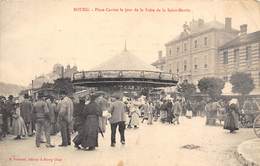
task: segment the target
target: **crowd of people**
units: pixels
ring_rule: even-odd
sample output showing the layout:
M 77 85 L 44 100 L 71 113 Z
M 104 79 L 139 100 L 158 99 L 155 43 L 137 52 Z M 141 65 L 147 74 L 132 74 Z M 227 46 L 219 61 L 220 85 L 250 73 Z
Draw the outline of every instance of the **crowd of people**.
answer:
M 137 97 L 127 98 L 120 95 L 106 96 L 103 94 L 91 94 L 87 97 L 85 96 L 77 98 L 68 95 L 66 91 L 61 91 L 58 98 L 50 95 L 38 94 L 37 100 L 33 101 L 28 94 L 25 94 L 22 101 L 14 101 L 14 98 L 11 94 L 6 101 L 2 96 L 0 100 L 0 140 L 10 134 L 15 135 L 14 139 L 19 140 L 27 136 L 31 137 L 35 134 L 35 143 L 36 147 L 40 147 L 42 143 L 46 143 L 46 147 L 51 148 L 55 147 L 51 142 L 51 135 L 55 135 L 60 132 L 61 136 L 61 142 L 60 147 L 65 147 L 71 145 L 72 141 L 76 149 L 94 150 L 98 145 L 98 139 L 99 133 L 103 136 L 106 131 L 106 127 L 110 122 L 111 136 L 111 147 L 116 147 L 116 130 L 118 129 L 120 136 L 120 142 L 123 146 L 126 142 L 125 135 L 125 129 L 138 129 L 141 123 L 146 123 L 150 125 L 159 120 L 162 124 L 180 124 L 179 116 L 185 116 L 189 119 L 196 116 L 206 116 L 206 125 L 216 125 L 216 120 L 224 121 L 224 128 L 233 133 L 239 128 L 239 117 L 241 110 L 246 112 L 259 109 L 259 104 L 252 106 L 249 100 L 245 101 L 241 109 L 237 99 L 227 100 L 203 100 L 198 101 L 192 100 L 186 100 L 182 97 L 169 98 L 165 97 L 161 99 L 153 99 L 145 97 Z M 76 136 L 71 140 L 71 133 L 76 133 Z

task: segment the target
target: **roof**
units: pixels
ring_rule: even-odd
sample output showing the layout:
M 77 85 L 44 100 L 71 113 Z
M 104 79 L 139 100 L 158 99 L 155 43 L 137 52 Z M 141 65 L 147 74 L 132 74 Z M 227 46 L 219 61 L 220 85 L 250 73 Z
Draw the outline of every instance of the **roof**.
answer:
M 255 42 L 260 41 L 260 31 L 258 31 L 245 35 L 241 35 L 234 39 L 226 43 L 219 48 L 220 49 L 224 49 L 237 46 L 241 46 L 239 45 Z
M 154 62 L 151 64 L 154 66 L 161 64 L 167 63 L 166 62 L 166 57 L 162 57 L 161 59 L 158 59 Z
M 123 51 L 119 54 L 113 57 L 107 61 L 103 63 L 92 69 L 93 70 L 136 70 L 153 71 L 160 71 L 153 66 L 149 64 L 147 64 L 139 58 L 131 53 L 131 52 L 125 49 L 124 51 Z
M 207 32 L 211 30 L 225 30 L 225 25 L 222 23 L 218 21 L 214 20 L 215 21 L 212 21 L 205 23 L 201 26 L 200 27 L 196 26 L 191 28 L 191 32 L 190 33 L 186 32 L 181 32 L 177 37 L 170 41 L 166 43 L 166 45 L 171 44 L 171 43 L 179 41 L 192 36 L 196 36 L 202 33 Z M 236 33 L 240 32 L 239 31 L 235 29 L 232 28 L 231 32 Z

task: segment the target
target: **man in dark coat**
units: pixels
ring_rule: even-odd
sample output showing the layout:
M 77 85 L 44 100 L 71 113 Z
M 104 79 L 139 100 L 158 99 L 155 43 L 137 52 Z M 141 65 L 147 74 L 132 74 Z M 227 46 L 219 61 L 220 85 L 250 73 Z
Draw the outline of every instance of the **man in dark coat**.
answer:
M 166 105 L 167 115 L 167 122 L 170 124 L 174 123 L 173 122 L 173 105 L 171 101 L 172 100 L 168 100 Z
M 0 139 L 1 141 L 3 136 L 4 138 L 3 127 L 3 115 L 5 111 L 5 97 L 4 96 L 0 96 Z
M 28 135 L 31 136 L 32 136 L 32 113 L 33 107 L 31 101 L 29 99 L 29 95 L 27 94 L 24 95 L 24 100 L 21 102 L 20 107 L 20 114 L 24 121 L 26 126 L 27 132 L 28 130 Z
M 5 105 L 6 105 L 5 109 L 5 113 L 3 115 L 4 132 L 5 134 L 9 134 L 9 126 L 13 127 L 12 126 L 12 115 L 14 114 L 15 108 L 15 102 L 13 100 L 13 95 L 11 95 L 7 98 L 9 99 L 7 100 Z
M 90 98 L 90 103 L 86 105 L 82 114 L 85 121 L 84 125 L 84 129 L 83 138 L 81 141 L 81 145 L 85 150 L 88 146 L 88 150 L 94 150 L 98 145 L 98 141 L 99 123 L 99 117 L 103 116 L 102 115 L 102 111 L 101 109 L 95 101 L 96 97 L 97 97 L 96 95 L 92 95 Z
M 84 127 L 85 123 L 84 125 L 85 119 L 84 121 L 83 113 L 85 106 L 85 99 L 86 98 L 82 97 L 79 99 L 79 103 L 75 103 L 74 108 L 73 116 L 74 120 L 74 124 L 73 129 L 78 132 L 78 134 L 73 140 L 74 143 L 76 148 L 81 149 L 79 145 L 81 144 L 81 140 L 83 139 L 84 135 Z

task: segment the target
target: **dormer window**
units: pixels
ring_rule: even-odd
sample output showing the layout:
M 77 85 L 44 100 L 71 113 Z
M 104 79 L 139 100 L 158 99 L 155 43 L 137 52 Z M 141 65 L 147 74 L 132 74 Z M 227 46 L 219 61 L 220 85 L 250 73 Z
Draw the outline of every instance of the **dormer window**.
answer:
M 196 39 L 194 42 L 194 48 L 197 48 L 198 41 Z
M 208 44 L 208 38 L 206 37 L 204 37 L 204 45 L 207 46 Z
M 184 51 L 187 51 L 187 43 L 184 43 Z

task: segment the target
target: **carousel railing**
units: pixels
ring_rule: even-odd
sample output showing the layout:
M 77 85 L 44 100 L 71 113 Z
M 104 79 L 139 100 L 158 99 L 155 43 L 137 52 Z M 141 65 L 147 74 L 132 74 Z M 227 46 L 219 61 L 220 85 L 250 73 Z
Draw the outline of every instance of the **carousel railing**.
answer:
M 108 78 L 139 78 L 148 79 L 167 80 L 173 80 L 178 81 L 178 76 L 171 73 L 167 73 L 154 71 L 149 71 L 131 70 L 105 70 L 101 71 L 89 71 L 77 72 L 73 74 L 73 81 L 75 81 L 85 79 L 89 79 Z

